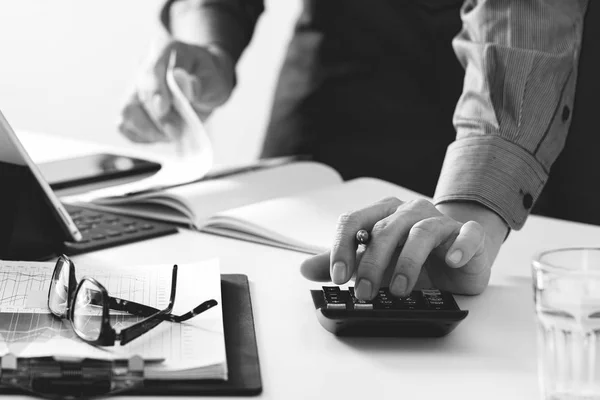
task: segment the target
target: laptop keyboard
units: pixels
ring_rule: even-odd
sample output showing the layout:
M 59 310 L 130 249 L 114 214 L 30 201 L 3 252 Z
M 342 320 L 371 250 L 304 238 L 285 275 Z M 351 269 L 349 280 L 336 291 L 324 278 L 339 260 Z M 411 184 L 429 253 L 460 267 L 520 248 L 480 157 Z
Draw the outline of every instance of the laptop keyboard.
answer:
M 82 234 L 83 240 L 79 242 L 65 242 L 64 253 L 68 255 L 75 255 L 103 249 L 177 233 L 177 228 L 168 224 L 96 210 L 83 207 L 65 204 L 65 208 Z

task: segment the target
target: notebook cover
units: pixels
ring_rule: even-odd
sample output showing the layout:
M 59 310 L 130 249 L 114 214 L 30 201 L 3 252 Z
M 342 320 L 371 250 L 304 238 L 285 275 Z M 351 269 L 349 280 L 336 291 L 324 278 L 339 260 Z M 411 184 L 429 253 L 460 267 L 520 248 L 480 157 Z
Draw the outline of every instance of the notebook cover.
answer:
M 120 393 L 120 395 L 156 395 L 173 396 L 179 395 L 210 396 L 254 396 L 262 393 L 262 386 L 251 301 L 249 283 L 246 275 L 236 274 L 222 274 L 221 279 L 221 290 L 225 337 L 228 366 L 228 381 L 214 380 L 149 380 L 145 382 L 144 387 L 135 391 Z M 0 394 L 20 394 L 25 393 L 19 389 L 4 386 L 0 388 Z

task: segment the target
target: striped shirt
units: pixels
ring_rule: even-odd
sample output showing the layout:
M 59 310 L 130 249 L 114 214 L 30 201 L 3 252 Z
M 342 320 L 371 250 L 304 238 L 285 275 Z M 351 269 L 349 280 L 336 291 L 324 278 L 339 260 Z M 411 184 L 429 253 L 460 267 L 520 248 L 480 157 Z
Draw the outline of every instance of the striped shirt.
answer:
M 578 53 L 580 49 L 584 17 L 588 0 L 466 0 L 461 12 L 463 28 L 453 43 L 456 54 L 465 68 L 464 88 L 454 114 L 454 123 L 457 133 L 456 141 L 449 146 L 435 194 L 435 202 L 460 201 L 476 201 L 495 211 L 514 229 L 521 228 L 547 180 L 551 166 L 562 149 L 568 132 L 577 76 Z
M 474 201 L 486 206 L 501 216 L 512 229 L 520 229 L 547 181 L 550 169 L 564 145 L 569 128 L 577 75 L 578 55 L 581 45 L 583 22 L 588 0 L 465 0 L 461 12 L 463 28 L 453 41 L 455 53 L 465 69 L 465 77 L 463 91 L 455 109 L 454 124 L 457 134 L 456 139 L 448 148 L 434 197 L 436 203 L 456 201 Z M 254 27 L 264 7 L 262 0 L 187 0 L 187 6 L 202 10 L 212 19 L 222 18 L 221 22 L 214 25 L 210 40 L 226 50 L 237 60 L 251 38 Z M 179 0 L 169 0 L 163 10 L 161 21 L 169 28 L 169 10 L 172 3 Z

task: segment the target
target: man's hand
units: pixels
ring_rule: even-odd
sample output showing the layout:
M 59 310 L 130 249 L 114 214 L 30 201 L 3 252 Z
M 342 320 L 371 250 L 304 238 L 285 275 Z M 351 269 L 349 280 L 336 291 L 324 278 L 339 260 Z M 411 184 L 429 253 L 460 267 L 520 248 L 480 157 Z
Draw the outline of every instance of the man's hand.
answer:
M 230 95 L 234 85 L 233 63 L 226 53 L 215 47 L 198 46 L 177 41 L 169 40 L 150 56 L 149 61 L 139 77 L 135 90 L 122 110 L 119 125 L 120 132 L 134 142 L 150 143 L 173 140 L 181 135 L 182 120 L 173 107 L 170 93 L 166 80 L 167 69 L 172 56 L 176 59 L 174 67 L 185 70 L 189 78 L 182 90 L 201 119 L 206 119 L 213 109 L 225 102 Z
M 354 277 L 356 281 L 355 290 L 356 296 L 362 300 L 370 300 L 376 295 L 380 287 L 387 285 L 394 296 L 407 296 L 422 279 L 440 289 L 460 294 L 479 294 L 486 288 L 489 281 L 492 264 L 507 232 L 507 227 L 500 217 L 489 209 L 475 203 L 447 203 L 436 206 L 424 199 L 405 203 L 395 198 L 387 198 L 364 209 L 343 215 L 339 221 L 336 237 L 331 251 L 308 259 L 303 263 L 301 269 L 304 276 L 311 280 L 324 281 L 331 279 L 335 284 L 344 284 Z M 360 228 L 371 232 L 371 239 L 367 246 L 358 245 L 355 236 Z

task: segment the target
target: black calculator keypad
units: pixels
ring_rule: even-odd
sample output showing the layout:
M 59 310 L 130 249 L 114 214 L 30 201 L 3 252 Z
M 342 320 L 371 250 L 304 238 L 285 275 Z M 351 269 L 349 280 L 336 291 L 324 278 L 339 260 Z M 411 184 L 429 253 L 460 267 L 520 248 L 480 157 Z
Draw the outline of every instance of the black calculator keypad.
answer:
M 348 297 L 347 293 L 342 293 L 339 287 L 323 287 L 323 294 L 327 304 L 327 309 L 347 309 Z
M 388 288 L 382 288 L 374 299 L 370 301 L 363 301 L 356 298 L 353 287 L 344 290 L 337 286 L 325 286 L 320 290 L 312 290 L 311 293 L 319 322 L 325 329 L 337 335 L 344 336 L 386 336 L 439 337 L 448 334 L 467 316 L 468 311 L 460 309 L 451 293 L 435 289 L 425 289 L 415 290 L 408 296 L 399 298 L 390 294 Z
M 437 289 L 423 289 L 413 291 L 409 296 L 401 298 L 396 297 L 390 294 L 388 288 L 384 288 L 380 289 L 378 294 L 373 300 L 369 301 L 360 300 L 355 297 L 354 291 L 354 287 L 349 287 L 348 290 L 341 290 L 341 288 L 336 286 L 323 286 L 323 296 L 326 309 L 365 310 L 449 310 L 456 309 L 456 305 L 452 298 L 450 302 L 448 295 Z

